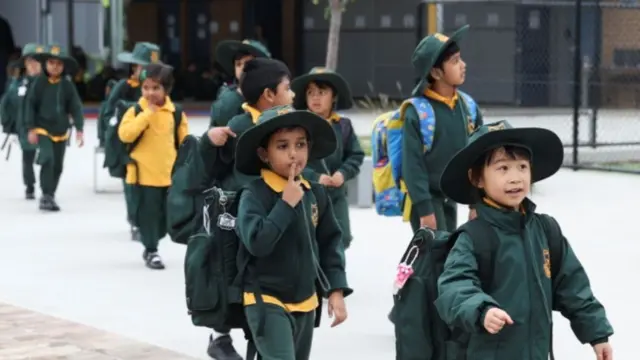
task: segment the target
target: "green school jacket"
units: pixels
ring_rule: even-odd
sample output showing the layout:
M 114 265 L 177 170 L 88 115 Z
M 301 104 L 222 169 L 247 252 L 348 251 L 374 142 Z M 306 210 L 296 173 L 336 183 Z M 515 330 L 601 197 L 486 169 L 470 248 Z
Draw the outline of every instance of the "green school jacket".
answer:
M 243 96 L 237 91 L 237 86 L 233 85 L 224 88 L 219 95 L 216 101 L 212 103 L 210 114 L 210 123 L 209 127 L 227 126 L 231 118 L 244 112 L 242 105 L 245 100 Z
M 498 245 L 494 257 L 493 279 L 489 289 L 480 289 L 480 281 L 477 276 L 478 266 L 473 253 L 473 244 L 469 235 L 462 233 L 450 252 L 438 283 L 439 296 L 435 304 L 442 319 L 450 326 L 462 329 L 471 334 L 466 353 L 466 360 L 494 360 L 498 359 L 547 360 L 550 349 L 551 333 L 551 310 L 559 311 L 571 322 L 571 326 L 578 340 L 583 343 L 595 343 L 604 341 L 614 333 L 603 307 L 593 295 L 586 272 L 565 238 L 560 239 L 563 243 L 563 258 L 558 272 L 552 282 L 548 240 L 545 234 L 542 221 L 535 213 L 535 205 L 527 199 L 524 203 L 524 212 L 502 209 L 482 203 L 476 205 L 478 217 L 490 223 L 498 236 Z M 506 311 L 514 321 L 514 325 L 507 325 L 496 335 L 489 334 L 483 327 L 484 316 L 491 307 L 497 307 Z
M 45 74 L 43 74 L 35 78 L 26 96 L 25 114 L 24 121 L 28 130 L 35 129 L 43 129 L 48 135 L 55 136 L 65 136 L 70 127 L 69 116 L 70 114 L 73 121 L 74 127 L 79 131 L 83 131 L 84 122 L 82 102 L 74 84 L 67 76 L 64 76 L 57 81 L 52 83 Z

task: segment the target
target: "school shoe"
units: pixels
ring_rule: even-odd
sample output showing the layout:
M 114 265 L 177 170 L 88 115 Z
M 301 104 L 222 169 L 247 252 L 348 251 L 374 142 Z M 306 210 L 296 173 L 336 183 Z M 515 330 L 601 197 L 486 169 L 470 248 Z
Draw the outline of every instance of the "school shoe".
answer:
M 39 209 L 45 211 L 51 211 L 53 212 L 60 211 L 60 207 L 57 204 L 52 196 L 48 195 L 43 195 L 40 199 Z
M 215 339 L 214 340 L 211 334 L 209 338 L 209 343 L 207 353 L 212 359 L 217 360 L 243 360 L 234 347 L 230 335 L 226 334 Z
M 33 186 L 27 186 L 25 193 L 25 199 L 30 200 L 34 200 L 35 198 L 35 190 Z
M 157 252 L 148 252 L 146 249 L 143 253 L 143 258 L 147 267 L 151 269 L 158 270 L 165 269 L 165 266 L 161 258 Z

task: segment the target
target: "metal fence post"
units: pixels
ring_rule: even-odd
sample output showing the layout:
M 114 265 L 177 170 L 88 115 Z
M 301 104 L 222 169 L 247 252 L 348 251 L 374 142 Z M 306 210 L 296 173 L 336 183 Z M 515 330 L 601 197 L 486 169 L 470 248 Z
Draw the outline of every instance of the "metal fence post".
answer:
M 575 42 L 574 51 L 574 69 L 573 104 L 573 154 L 572 161 L 573 169 L 577 170 L 579 160 L 578 156 L 579 140 L 579 121 L 581 100 L 580 96 L 582 77 L 582 58 L 581 54 L 582 50 L 582 38 L 581 24 L 582 18 L 582 0 L 575 0 L 575 23 L 574 38 Z
M 581 100 L 582 108 L 585 114 L 589 116 L 589 144 L 592 148 L 596 148 L 597 138 L 597 128 L 596 119 L 590 105 L 590 96 L 589 92 L 590 88 L 590 80 L 592 72 L 593 67 L 589 56 L 585 55 L 582 62 L 582 67 Z

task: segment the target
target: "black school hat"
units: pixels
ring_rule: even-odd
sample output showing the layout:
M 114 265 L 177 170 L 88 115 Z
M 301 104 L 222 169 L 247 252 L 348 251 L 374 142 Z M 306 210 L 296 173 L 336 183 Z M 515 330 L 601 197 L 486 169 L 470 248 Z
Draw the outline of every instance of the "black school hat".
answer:
M 216 60 L 228 75 L 235 75 L 234 64 L 234 58 L 239 52 L 243 52 L 252 55 L 257 58 L 270 58 L 271 54 L 263 44 L 255 40 L 246 40 L 242 41 L 234 40 L 227 40 L 219 42 L 215 50 L 215 54 Z
M 264 162 L 258 157 L 257 150 L 265 139 L 279 129 L 290 127 L 302 127 L 307 131 L 310 137 L 311 145 L 309 152 L 309 160 L 320 159 L 328 156 L 336 150 L 337 140 L 332 127 L 325 119 L 307 110 L 295 110 L 291 105 L 272 108 L 262 113 L 258 120 L 257 124 L 242 134 L 237 143 L 235 157 L 235 166 L 238 171 L 248 175 L 258 175 L 265 166 Z
M 487 124 L 480 127 L 471 134 L 467 146 L 458 152 L 449 162 L 445 168 L 440 181 L 440 186 L 443 193 L 457 203 L 466 204 L 471 204 L 476 201 L 473 195 L 474 188 L 467 173 L 480 157 L 488 151 L 504 146 L 517 146 L 529 150 L 531 157 L 531 167 L 532 183 L 538 182 L 551 176 L 559 170 L 563 163 L 564 149 L 561 141 L 555 133 L 547 129 L 541 128 L 514 128 L 506 120 L 494 123 Z
M 353 107 L 353 103 L 352 94 L 349 85 L 341 75 L 331 70 L 321 67 L 315 67 L 307 74 L 301 75 L 292 81 L 291 86 L 292 91 L 296 94 L 293 105 L 297 109 L 306 109 L 308 108 L 306 100 L 306 89 L 311 82 L 319 81 L 328 83 L 335 89 L 337 100 L 335 110 L 346 110 Z

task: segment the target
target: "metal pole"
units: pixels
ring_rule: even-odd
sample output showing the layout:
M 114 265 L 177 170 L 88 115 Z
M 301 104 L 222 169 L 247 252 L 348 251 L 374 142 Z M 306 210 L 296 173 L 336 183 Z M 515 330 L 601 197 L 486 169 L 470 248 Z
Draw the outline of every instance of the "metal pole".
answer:
M 74 38 L 74 0 L 66 0 L 67 14 L 67 31 L 68 41 L 67 50 L 69 54 L 73 54 Z
M 581 75 L 582 70 L 581 57 L 581 50 L 582 34 L 581 28 L 582 14 L 582 0 L 575 0 L 575 5 L 576 9 L 575 16 L 575 26 L 574 35 L 575 39 L 574 54 L 574 77 L 573 100 L 573 156 L 572 163 L 574 170 L 577 170 L 578 163 L 579 127 L 580 103 L 580 94 L 582 78 Z

